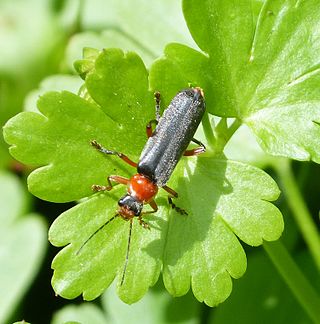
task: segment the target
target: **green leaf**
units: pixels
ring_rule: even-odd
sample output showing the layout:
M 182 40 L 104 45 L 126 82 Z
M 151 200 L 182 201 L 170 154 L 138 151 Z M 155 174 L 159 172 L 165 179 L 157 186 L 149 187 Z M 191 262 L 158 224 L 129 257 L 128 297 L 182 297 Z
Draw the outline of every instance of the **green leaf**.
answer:
M 62 246 L 71 243 L 56 256 L 52 265 L 54 272 L 52 283 L 56 293 L 67 298 L 74 298 L 82 293 L 85 300 L 91 300 L 99 296 L 111 283 L 117 274 L 121 278 L 123 270 L 124 258 L 126 251 L 130 224 L 118 218 L 105 227 L 99 232 L 78 252 L 83 243 L 102 225 L 115 214 L 116 201 L 124 192 L 124 188 L 119 188 L 108 194 L 100 194 L 63 213 L 52 225 L 49 232 L 49 241 L 56 246 Z M 160 225 L 164 226 L 165 222 L 157 217 L 155 219 L 151 226 L 156 228 L 147 233 L 138 223 L 134 222 L 132 234 L 132 243 L 130 249 L 130 261 L 126 274 L 126 280 L 119 292 L 125 301 L 131 303 L 143 297 L 149 287 L 155 284 L 160 273 L 162 248 L 160 248 L 165 243 L 161 241 L 158 248 L 153 250 L 152 255 L 145 251 L 145 247 L 161 237 L 161 231 L 157 229 Z M 161 209 L 158 215 L 162 214 Z
M 228 323 L 242 323 L 253 324 L 261 322 L 261 318 L 266 323 L 282 323 L 286 322 L 297 323 L 311 323 L 308 317 L 294 297 L 288 287 L 278 273 L 265 254 L 252 254 L 248 259 L 248 269 L 244 278 L 236 282 L 234 291 L 231 297 L 221 306 L 211 313 L 209 323 L 219 324 Z M 303 269 L 307 270 L 309 278 L 312 278 L 313 285 L 318 286 L 319 280 L 318 272 L 310 273 L 311 265 L 311 260 L 307 253 L 297 255 L 297 259 Z
M 162 281 L 159 280 L 157 284 L 153 287 L 152 287 L 141 301 L 132 305 L 128 305 L 124 303 L 116 296 L 115 285 L 113 285 L 102 295 L 102 305 L 108 315 L 111 323 L 117 324 L 130 322 L 132 324 L 147 323 L 159 324 L 166 323 L 194 324 L 199 322 L 199 318 L 201 306 L 190 293 L 180 298 L 172 298 L 164 289 Z
M 66 58 L 68 62 L 68 65 L 73 66 L 74 62 L 80 58 L 84 47 L 85 48 L 89 47 L 94 48 L 120 48 L 126 51 L 133 51 L 139 54 L 147 66 L 151 64 L 156 57 L 156 54 L 151 52 L 133 39 L 129 37 L 119 30 L 113 29 L 105 29 L 101 33 L 87 32 L 80 33 L 73 36 L 68 45 L 66 53 Z M 159 56 L 161 53 L 159 51 Z
M 145 141 L 144 133 L 137 126 L 143 124 L 144 128 L 147 122 L 154 118 L 155 111 L 154 104 L 153 93 L 149 92 L 148 73 L 140 57 L 132 51 L 125 54 L 122 50 L 116 49 L 109 49 L 104 51 L 97 59 L 95 65 L 95 69 L 86 76 L 86 86 L 91 96 L 111 118 L 124 125 L 130 130 L 130 134 L 135 133 L 137 143 L 141 140 Z M 134 142 L 129 137 L 128 142 Z
M 19 3 L 19 8 L 17 2 L 5 0 L 0 2 L 0 19 L 2 23 L 0 31 L 0 43 L 6 45 L 2 47 L 2 57 L 0 63 L 0 72 L 12 74 L 20 74 L 36 62 L 42 64 L 43 56 L 47 56 L 63 35 L 61 28 L 57 25 L 57 21 L 50 10 L 50 6 L 40 0 L 30 0 L 26 2 Z M 34 15 L 38 19 L 29 19 Z M 48 61 L 46 61 L 47 69 L 48 71 Z M 37 74 L 37 69 L 32 73 Z M 21 59 L 21 53 L 23 53 L 23 59 Z
M 57 246 L 69 245 L 57 255 L 52 264 L 54 270 L 53 285 L 56 292 L 65 298 L 74 298 L 83 292 L 84 299 L 89 300 L 96 298 L 117 276 L 119 297 L 128 304 L 140 299 L 157 280 L 162 266 L 165 286 L 174 297 L 186 294 L 190 287 L 191 280 L 193 292 L 197 299 L 211 305 L 215 305 L 227 298 L 231 290 L 230 276 L 238 278 L 244 273 L 246 266 L 245 254 L 235 234 L 249 245 L 259 245 L 263 240 L 276 240 L 284 229 L 280 211 L 267 201 L 276 199 L 279 193 L 276 184 L 262 170 L 237 162 L 228 161 L 223 159 L 199 159 L 197 163 L 191 159 L 181 162 L 170 183 L 180 194 L 179 204 L 189 212 L 187 217 L 171 211 L 161 198 L 157 200 L 160 208 L 156 215 L 144 218 L 152 226 L 149 232 L 134 222 L 130 248 L 130 255 L 124 283 L 120 285 L 123 272 L 129 231 L 129 224 L 119 218 L 114 220 L 100 231 L 79 251 L 83 243 L 100 227 L 115 214 L 116 199 L 124 193 L 115 189 L 112 193 L 99 194 L 64 213 L 52 224 L 49 234 L 50 242 Z M 197 196 L 197 200 L 189 199 Z
M 59 91 L 66 90 L 76 94 L 78 93 L 79 89 L 83 82 L 79 78 L 78 76 L 62 74 L 58 74 L 56 75 L 52 75 L 42 80 L 38 88 L 30 92 L 25 99 L 24 104 L 24 111 L 30 111 L 39 112 L 36 108 L 37 100 L 38 102 L 39 97 L 49 91 Z
M 150 77 L 152 88 L 170 94 L 188 82 L 201 86 L 205 91 L 208 111 L 220 116 L 239 118 L 251 128 L 261 146 L 267 153 L 284 156 L 300 160 L 313 160 L 320 163 L 319 124 L 320 120 L 319 105 L 320 98 L 318 90 L 320 65 L 319 56 L 320 41 L 318 36 L 318 24 L 320 16 L 318 1 L 272 0 L 257 2 L 251 0 L 231 1 L 226 2 L 205 0 L 200 3 L 194 0 L 184 0 L 183 5 L 184 14 L 191 34 L 203 52 L 198 52 L 183 45 L 173 44 L 166 47 L 164 57 L 156 62 L 151 68 Z
M 115 31 L 125 39 L 135 44 L 134 50 L 140 54 L 147 51 L 153 58 L 160 55 L 165 44 L 173 41 L 177 41 L 185 43 L 191 46 L 195 46 L 193 41 L 188 32 L 187 27 L 181 12 L 181 5 L 179 1 L 163 0 L 160 2 L 152 2 L 148 0 L 131 0 L 129 3 L 116 0 L 110 0 L 107 2 L 103 0 L 94 0 L 86 3 L 82 18 L 82 27 L 87 30 L 94 30 Z M 114 39 L 110 39 L 110 44 L 106 47 L 117 46 L 122 44 L 114 43 Z M 145 55 L 141 56 L 145 59 Z M 131 50 L 134 48 L 127 48 Z
M 12 175 L 4 173 L 0 173 L 0 204 L 2 207 L 0 214 L 1 227 L 0 230 L 0 297 L 0 322 L 3 323 L 7 322 L 29 287 L 39 268 L 44 255 L 47 242 L 46 233 L 46 226 L 39 215 L 31 214 L 19 217 L 24 211 L 26 202 L 26 198 L 18 179 Z
M 96 105 L 68 92 L 55 93 L 55 92 L 45 94 L 38 100 L 38 108 L 42 115 L 31 112 L 22 113 L 9 120 L 4 128 L 4 135 L 7 142 L 14 145 L 10 150 L 11 154 L 21 162 L 42 167 L 31 173 L 28 179 L 29 190 L 36 196 L 46 200 L 58 202 L 70 201 L 91 195 L 91 188 L 92 184 L 104 183 L 107 175 L 121 173 L 128 175 L 128 167 L 116 157 L 106 158 L 90 145 L 90 141 L 95 140 L 111 149 L 124 152 L 134 160 L 137 160 L 146 138 L 145 126 L 153 117 L 154 107 L 153 94 L 148 91 L 148 82 L 146 70 L 140 58 L 131 52 L 126 55 L 120 50 L 106 50 L 98 57 L 95 69 L 88 74 L 87 87 L 91 96 L 100 104 L 104 112 Z M 113 69 L 117 65 L 117 74 Z M 32 133 L 32 141 L 29 140 Z
M 278 161 L 278 158 L 273 157 L 265 153 L 257 143 L 252 133 L 248 127 L 244 123 L 236 132 L 232 137 L 225 147 L 224 152 L 228 159 L 239 161 L 246 163 L 252 164 L 261 168 L 266 168 L 267 166 L 271 166 Z
M 44 166 L 32 172 L 28 178 L 29 190 L 35 195 L 45 200 L 61 202 L 77 199 L 91 194 L 91 187 L 92 183 L 90 179 L 95 178 L 98 182 L 105 178 L 105 171 L 114 167 L 108 161 L 101 156 L 97 159 L 97 153 L 90 144 L 91 140 L 96 139 L 104 143 L 108 137 L 108 131 L 115 127 L 113 122 L 96 106 L 68 92 L 57 93 L 53 92 L 42 96 L 37 104 L 42 115 L 32 112 L 21 113 L 9 120 L 4 129 L 4 135 L 7 142 L 16 144 L 10 150 L 11 154 L 20 161 L 26 164 Z M 32 134 L 32 142 L 29 138 L 27 134 Z M 117 129 L 111 131 L 116 134 Z M 48 191 L 48 183 L 50 188 Z
M 13 224 L 19 216 L 25 212 L 28 204 L 26 192 L 24 191 L 20 182 L 18 178 L 11 174 L 1 171 L 0 174 L 0 193 L 1 191 L 0 202 L 1 208 L 0 219 L 1 227 L 5 228 Z
M 279 191 L 274 181 L 261 170 L 238 162 L 229 161 L 222 159 L 208 159 L 202 158 L 196 163 L 190 160 L 183 171 L 183 177 L 178 180 L 178 193 L 185 199 L 190 198 L 182 204 L 193 215 L 184 220 L 178 217 L 171 218 L 164 255 L 164 283 L 169 292 L 176 296 L 183 295 L 189 287 L 191 281 L 193 292 L 197 299 L 211 306 L 216 305 L 226 299 L 231 290 L 231 282 L 230 277 L 238 278 L 245 272 L 246 262 L 244 253 L 235 235 L 248 244 L 253 245 L 259 245 L 263 240 L 275 240 L 280 236 L 283 229 L 283 221 L 280 213 L 268 200 L 274 200 L 278 197 Z M 192 197 L 196 197 L 196 201 Z
M 86 304 L 76 305 L 69 305 L 64 307 L 55 313 L 51 322 L 51 324 L 62 324 L 60 323 L 68 324 L 66 323 L 73 324 L 82 324 L 86 323 L 95 324 L 102 324 L 111 323 L 107 319 L 105 315 L 100 308 L 93 304 L 87 303 Z
M 93 70 L 95 66 L 95 62 L 100 53 L 100 51 L 94 48 L 90 47 L 86 47 L 82 49 L 83 53 L 83 59 L 75 61 L 74 63 L 74 67 L 78 73 L 81 77 L 84 81 L 86 77 L 89 72 Z

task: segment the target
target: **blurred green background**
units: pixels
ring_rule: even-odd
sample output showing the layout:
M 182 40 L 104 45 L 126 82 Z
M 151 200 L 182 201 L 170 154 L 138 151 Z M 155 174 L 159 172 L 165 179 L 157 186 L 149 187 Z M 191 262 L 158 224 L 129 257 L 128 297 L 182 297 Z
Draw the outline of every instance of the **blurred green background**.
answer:
M 27 191 L 26 178 L 30 169 L 11 159 L 1 133 L 0 141 L 0 324 L 24 320 L 31 323 L 64 323 L 70 321 L 84 323 L 201 323 L 311 323 L 267 257 L 262 248 L 252 249 L 245 246 L 248 257 L 248 271 L 242 279 L 235 281 L 232 295 L 225 303 L 213 309 L 197 302 L 191 293 L 181 298 L 173 298 L 165 291 L 160 281 L 141 302 L 130 306 L 122 304 L 111 287 L 101 298 L 93 302 L 83 302 L 81 298 L 70 301 L 55 296 L 50 284 L 52 273 L 50 264 L 57 250 L 49 245 L 47 238 L 47 229 L 57 216 L 74 204 L 52 204 L 33 197 Z M 9 118 L 23 110 L 34 110 L 38 96 L 45 91 L 66 89 L 76 93 L 83 81 L 74 73 L 73 62 L 81 57 L 83 47 L 94 47 L 100 49 L 108 47 L 119 47 L 125 50 L 134 50 L 142 57 L 147 67 L 161 54 L 165 45 L 171 42 L 178 42 L 197 48 L 189 33 L 183 18 L 180 0 L 93 0 L 89 1 L 65 0 L 0 0 L 0 122 L 2 127 Z M 286 225 L 283 241 L 314 286 L 319 287 L 319 278 L 284 201 L 280 199 L 278 204 L 284 214 Z M 319 167 L 312 163 L 296 163 L 294 168 L 302 192 L 313 215 L 318 216 L 320 184 Z

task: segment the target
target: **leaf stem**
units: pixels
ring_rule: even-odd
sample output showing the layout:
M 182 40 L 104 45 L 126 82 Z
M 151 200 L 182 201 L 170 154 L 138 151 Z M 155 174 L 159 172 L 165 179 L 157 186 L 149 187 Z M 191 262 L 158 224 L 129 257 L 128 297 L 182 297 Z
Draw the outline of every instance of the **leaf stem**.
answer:
M 214 132 L 215 132 L 216 143 L 215 144 L 215 151 L 218 152 L 223 152 L 224 148 L 232 136 L 235 132 L 240 126 L 241 125 L 241 121 L 239 119 L 235 119 L 229 127 L 228 126 L 227 119 L 222 117 L 220 121 L 215 128 Z
M 205 113 L 202 120 L 204 134 L 206 138 L 207 142 L 210 145 L 208 146 L 214 147 L 216 142 L 216 138 L 215 138 L 211 124 L 209 118 L 209 114 L 207 113 Z
M 282 183 L 287 198 L 288 204 L 292 212 L 296 222 L 301 232 L 313 258 L 319 271 L 320 269 L 320 237 L 315 224 L 298 187 L 298 185 L 292 171 L 291 165 L 291 161 L 287 159 L 282 159 L 274 166 Z
M 84 4 L 84 0 L 80 0 L 78 3 L 78 6 L 76 14 L 75 19 L 72 26 L 71 27 L 70 34 L 71 36 L 81 32 L 82 30 L 82 20 Z
M 301 305 L 310 317 L 315 323 L 320 323 L 320 299 L 316 292 L 311 285 L 307 280 L 282 243 L 279 240 L 274 242 L 264 242 L 263 246 L 266 252 L 284 280 L 287 284 L 289 288 L 297 299 Z
M 242 123 L 239 119 L 235 119 L 232 124 L 228 127 L 227 139 L 226 143 L 227 143 L 236 131 L 241 125 Z

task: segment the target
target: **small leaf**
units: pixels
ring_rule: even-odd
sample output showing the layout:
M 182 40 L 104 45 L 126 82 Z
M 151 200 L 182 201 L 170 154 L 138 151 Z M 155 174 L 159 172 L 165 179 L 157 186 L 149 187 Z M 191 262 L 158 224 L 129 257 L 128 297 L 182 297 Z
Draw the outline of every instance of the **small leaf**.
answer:
M 77 323 L 82 324 L 86 323 L 101 324 L 112 323 L 107 320 L 106 316 L 99 307 L 93 304 L 87 303 L 86 304 L 76 305 L 69 305 L 64 307 L 55 313 L 51 322 L 51 324 L 59 324 L 63 323 L 65 324 L 70 323 L 74 324 Z
M 135 127 L 143 122 L 145 126 L 148 121 L 154 118 L 154 106 L 153 93 L 148 92 L 148 73 L 140 57 L 136 54 L 132 52 L 125 53 L 121 50 L 117 49 L 109 49 L 104 51 L 97 59 L 95 63 L 95 69 L 86 77 L 86 86 L 91 96 L 111 118 L 131 129 L 131 133 L 136 134 L 138 143 L 144 132 L 136 131 Z M 145 135 L 143 138 L 145 142 Z
M 0 230 L 0 303 L 0 323 L 6 323 L 23 297 L 30 284 L 34 278 L 39 268 L 45 253 L 45 248 L 47 243 L 46 234 L 46 226 L 39 215 L 31 214 L 19 217 L 25 211 L 26 197 L 18 180 L 12 175 L 4 173 L 0 173 L 0 204 L 2 207 L 0 214 L 1 227 Z
M 236 282 L 234 291 L 231 297 L 221 306 L 211 313 L 209 323 L 219 324 L 240 322 L 241 323 L 254 324 L 259 323 L 262 318 L 264 323 L 281 323 L 285 322 L 298 323 L 311 323 L 301 306 L 297 301 L 292 293 L 263 251 L 259 254 L 252 254 L 248 259 L 248 269 L 244 278 Z M 298 255 L 297 261 L 301 264 L 301 269 L 312 269 L 311 259 L 306 253 Z M 318 273 L 308 273 L 308 277 L 313 279 L 313 285 L 317 286 L 318 278 Z
M 110 29 L 105 29 L 101 33 L 89 32 L 88 31 L 74 35 L 70 41 L 67 48 L 66 53 L 66 60 L 68 61 L 68 65 L 74 66 L 74 62 L 82 62 L 79 59 L 84 48 L 88 48 L 89 45 L 92 48 L 120 48 L 126 51 L 133 51 L 137 53 L 142 57 L 145 64 L 149 66 L 157 56 L 157 55 L 141 44 L 136 42 L 131 38 L 120 30 Z M 78 63 L 76 63 L 76 70 L 81 73 L 84 71 L 78 69 Z M 87 73 L 88 69 L 82 69 Z M 161 51 L 157 54 L 161 56 Z M 87 62 L 89 67 L 90 62 Z
M 177 90 L 185 81 L 204 87 L 208 110 L 216 115 L 228 117 L 237 117 L 251 128 L 263 149 L 269 154 L 285 156 L 299 160 L 311 160 L 320 163 L 320 145 L 318 139 L 320 135 L 320 115 L 319 111 L 320 98 L 318 88 L 320 71 L 318 25 L 320 14 L 318 1 L 276 0 L 262 1 L 241 0 L 240 3 L 204 0 L 200 3 L 194 0 L 185 0 L 183 4 L 184 13 L 191 33 L 203 53 L 198 52 L 183 45 L 171 44 L 165 49 L 165 57 L 159 60 L 151 67 L 150 77 L 152 88 L 165 92 Z
M 163 0 L 160 2 L 152 2 L 148 0 L 131 0 L 130 3 L 116 0 L 110 0 L 107 2 L 103 0 L 97 0 L 94 2 L 87 2 L 86 8 L 83 12 L 82 23 L 83 28 L 87 30 L 107 30 L 108 32 L 116 30 L 122 37 L 127 39 L 135 44 L 135 48 L 124 48 L 129 50 L 133 50 L 140 54 L 145 59 L 143 52 L 148 51 L 153 58 L 160 55 L 165 44 L 173 41 L 177 41 L 185 43 L 191 46 L 195 46 L 193 41 L 188 32 L 181 10 L 181 5 L 179 1 Z M 123 47 L 117 41 L 115 44 L 113 38 L 109 41 L 111 42 L 101 47 Z
M 26 193 L 23 189 L 21 184 L 18 178 L 11 174 L 1 171 L 0 174 L 0 202 L 1 208 L 0 219 L 1 227 L 5 228 L 13 224 L 18 218 L 22 214 L 26 211 L 27 203 L 27 197 Z
M 83 50 L 83 58 L 82 60 L 78 60 L 74 63 L 74 67 L 81 77 L 81 78 L 85 80 L 87 74 L 93 69 L 95 65 L 95 61 L 99 54 L 100 54 L 98 50 L 93 48 L 85 47 Z
M 259 167 L 264 169 L 268 166 L 272 165 L 273 163 L 277 163 L 277 158 L 271 156 L 265 153 L 257 143 L 252 133 L 248 127 L 244 123 L 236 132 L 232 137 L 225 147 L 224 152 L 228 159 L 239 161 L 246 163 L 252 164 Z
M 73 75 L 61 74 L 56 75 L 52 75 L 42 80 L 38 88 L 39 89 L 34 90 L 29 93 L 25 99 L 24 106 L 24 111 L 29 111 L 40 112 L 36 108 L 37 102 L 40 96 L 44 95 L 47 91 L 59 91 L 66 90 L 71 92 L 77 94 L 82 83 L 78 76 Z
M 101 302 L 104 309 L 109 316 L 111 323 L 126 323 L 130 322 L 131 324 L 150 323 L 156 324 L 169 323 L 192 324 L 199 323 L 199 318 L 201 306 L 190 293 L 183 297 L 179 298 L 173 298 L 164 289 L 162 281 L 159 280 L 156 285 L 152 287 L 141 301 L 132 305 L 128 305 L 122 302 L 116 295 L 116 291 L 114 285 L 103 294 Z

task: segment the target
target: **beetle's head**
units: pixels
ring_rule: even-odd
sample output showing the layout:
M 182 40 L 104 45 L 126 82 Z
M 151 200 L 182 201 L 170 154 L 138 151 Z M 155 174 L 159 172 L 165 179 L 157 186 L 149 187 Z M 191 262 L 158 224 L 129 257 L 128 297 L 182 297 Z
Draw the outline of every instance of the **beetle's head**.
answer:
M 119 207 L 118 212 L 118 213 L 122 218 L 126 219 L 130 219 L 136 216 L 140 216 L 143 208 L 143 203 L 139 201 L 134 197 L 129 194 L 125 194 L 118 202 Z

